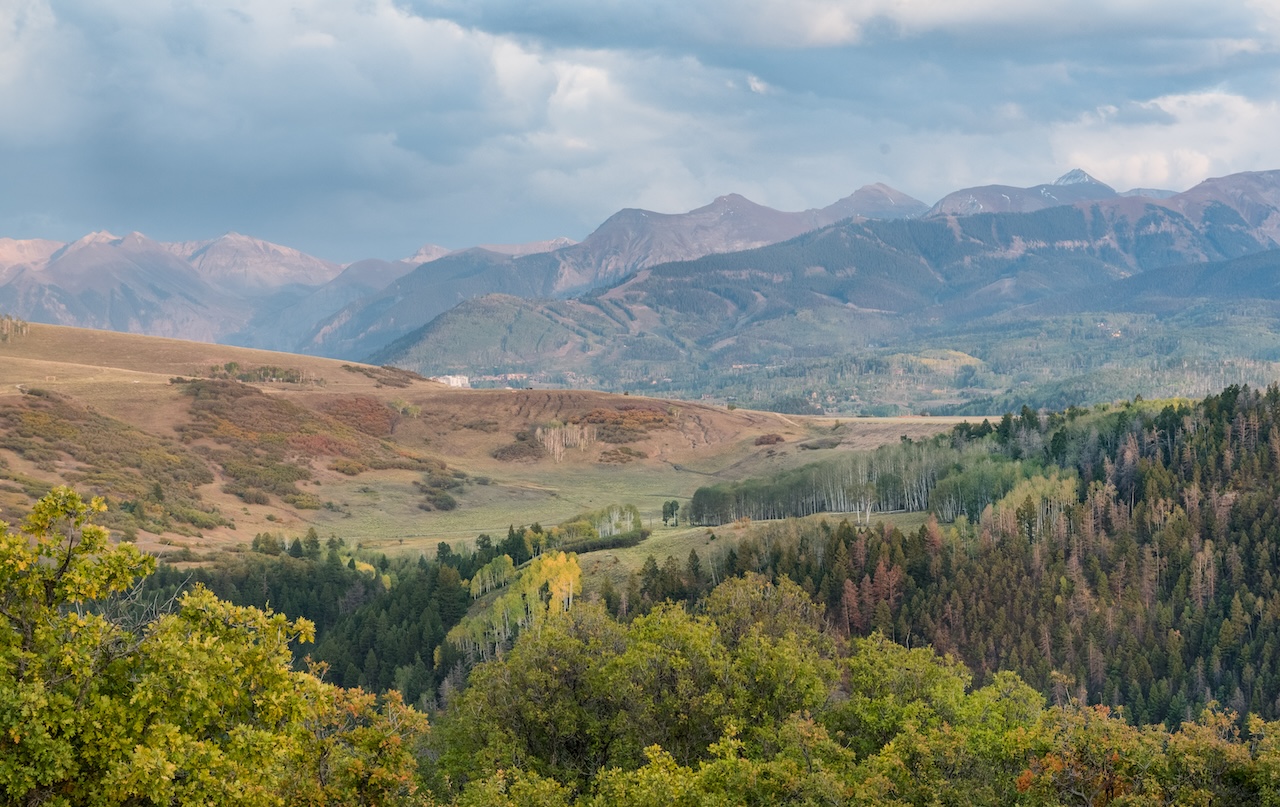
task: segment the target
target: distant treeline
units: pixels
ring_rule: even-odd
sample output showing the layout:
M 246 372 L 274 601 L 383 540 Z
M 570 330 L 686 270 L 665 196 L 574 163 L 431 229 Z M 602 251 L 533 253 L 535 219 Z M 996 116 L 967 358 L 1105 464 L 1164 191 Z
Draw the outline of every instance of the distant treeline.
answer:
M 269 365 L 243 366 L 233 360 L 220 365 L 212 365 L 205 376 L 211 379 L 234 380 L 245 382 L 272 383 L 299 383 L 324 385 L 324 379 L 315 376 L 308 371 L 297 368 Z
M 29 323 L 23 320 L 14 317 L 8 314 L 5 314 L 0 317 L 0 343 L 8 342 L 27 335 L 29 332 Z
M 951 518 L 961 514 L 978 515 L 984 507 L 1001 497 L 1032 468 L 979 446 L 955 445 L 936 440 L 887 446 L 872 452 L 847 453 L 842 456 L 768 477 L 699 488 L 687 506 L 685 518 L 694 525 L 716 526 L 745 518 L 755 520 L 805 516 L 826 512 L 855 513 L 865 522 L 876 512 L 923 511 L 934 505 Z

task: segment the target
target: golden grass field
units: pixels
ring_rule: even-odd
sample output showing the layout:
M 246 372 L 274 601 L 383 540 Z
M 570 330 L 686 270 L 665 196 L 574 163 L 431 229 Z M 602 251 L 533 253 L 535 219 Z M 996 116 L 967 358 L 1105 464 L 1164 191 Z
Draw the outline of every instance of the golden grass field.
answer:
M 170 545 L 215 549 L 249 543 L 256 532 L 269 531 L 292 537 L 312 528 L 391 553 L 433 551 L 438 542 L 465 543 L 480 533 L 504 534 L 510 524 L 557 523 L 577 513 L 616 503 L 632 503 L 657 527 L 653 536 L 638 548 L 601 553 L 591 562 L 630 565 L 648 555 L 684 554 L 705 539 L 706 531 L 662 528 L 659 515 L 663 501 L 688 498 L 699 486 L 801 465 L 839 451 L 868 449 L 906 437 L 924 438 L 949 428 L 961 418 L 842 419 L 787 416 L 685 401 L 670 401 L 576 390 L 463 390 L 424 380 L 394 387 L 372 368 L 334 360 L 144 336 L 33 324 L 28 335 L 0 345 L 0 407 L 23 405 L 26 392 L 48 390 L 98 414 L 119 420 L 146 434 L 173 440 L 192 419 L 190 398 L 170 378 L 205 376 L 210 367 L 236 361 L 242 368 L 273 366 L 297 369 L 313 383 L 259 383 L 254 387 L 317 413 L 349 398 L 371 398 L 407 412 L 382 441 L 392 449 L 438 460 L 467 475 L 455 510 L 425 512 L 414 484 L 423 474 L 404 470 L 368 470 L 351 477 L 330 469 L 331 457 L 298 455 L 291 459 L 309 467 L 313 478 L 298 485 L 327 505 L 319 509 L 297 509 L 273 497 L 268 504 L 249 504 L 221 489 L 227 480 L 215 463 L 215 480 L 199 489 L 200 497 L 236 523 L 187 535 L 139 534 L 139 544 L 154 551 Z M 657 413 L 664 423 L 625 445 L 636 454 L 623 463 L 601 461 L 610 444 L 568 449 L 559 463 L 550 457 L 527 461 L 496 460 L 492 452 L 514 441 L 516 433 L 601 411 L 625 413 L 639 408 Z M 77 465 L 66 457 L 42 467 L 0 447 L 0 474 L 53 484 Z M 31 502 L 15 481 L 0 486 L 0 507 L 11 519 Z M 796 443 L 835 434 L 841 439 L 836 448 L 820 451 L 799 451 Z M 774 433 L 783 439 L 777 445 L 756 445 L 756 438 Z

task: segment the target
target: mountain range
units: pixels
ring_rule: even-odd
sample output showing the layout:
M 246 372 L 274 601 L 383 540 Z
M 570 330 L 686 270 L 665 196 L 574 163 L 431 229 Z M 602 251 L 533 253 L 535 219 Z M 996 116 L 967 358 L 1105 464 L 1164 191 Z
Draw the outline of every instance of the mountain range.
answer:
M 680 215 L 627 208 L 613 215 L 581 242 L 548 251 L 523 254 L 480 247 L 454 253 L 420 266 L 375 294 L 356 300 L 323 322 L 302 343 L 292 346 L 300 352 L 340 356 L 366 356 L 461 303 L 492 292 L 529 298 L 562 297 L 614 282 L 637 270 L 664 263 L 755 248 L 779 242 L 851 217 L 890 216 L 895 218 L 919 215 L 928 209 L 923 203 L 884 185 L 867 186 L 825 208 L 792 213 L 773 210 L 735 194 L 721 196 L 708 205 Z
M 570 299 L 539 300 L 499 295 L 470 299 L 374 355 L 374 360 L 434 373 L 522 374 L 562 383 L 613 388 L 641 385 L 666 393 L 735 389 L 729 374 L 746 377 L 736 391 L 787 386 L 761 374 L 826 362 L 837 356 L 915 355 L 885 366 L 885 375 L 920 375 L 924 389 L 886 391 L 893 381 L 868 385 L 864 378 L 825 382 L 827 387 L 862 388 L 854 404 L 897 396 L 908 409 L 928 401 L 936 410 L 1015 389 L 1020 375 L 1045 375 L 1058 382 L 1073 364 L 1090 372 L 1121 365 L 1149 369 L 1155 341 L 1182 345 L 1193 360 L 1271 361 L 1275 343 L 1271 324 L 1253 322 L 1247 338 L 1224 324 L 1202 340 L 1194 335 L 1207 319 L 1236 316 L 1242 301 L 1253 301 L 1249 317 L 1270 316 L 1275 295 L 1268 278 L 1280 279 L 1280 171 L 1215 178 L 1175 196 L 1123 195 L 1075 171 L 1059 182 L 1013 193 L 987 187 L 952 194 L 919 218 L 892 220 L 851 219 L 762 248 L 643 268 L 617 283 Z M 955 351 L 994 382 L 970 392 L 954 384 L 959 365 L 943 362 L 940 372 L 928 372 L 934 350 Z M 1098 328 L 1083 325 L 1099 313 L 1157 318 L 1104 331 L 1119 336 L 1097 341 Z M 954 212 L 954 201 L 977 198 L 988 213 Z M 1197 311 L 1202 321 L 1174 326 L 1158 318 Z M 1040 204 L 1050 194 L 1075 197 L 1073 204 Z M 810 390 L 823 385 L 795 368 Z M 1038 335 L 1017 343 L 1013 334 L 1030 330 Z M 1021 355 L 996 356 L 1020 343 Z
M 499 376 L 518 372 L 548 383 L 616 389 L 642 385 L 681 395 L 708 388 L 760 387 L 764 374 L 799 365 L 807 382 L 817 365 L 869 355 L 902 376 L 902 357 L 946 350 L 968 357 L 941 364 L 953 375 L 965 366 L 959 386 L 931 371 L 923 374 L 940 389 L 888 392 L 857 381 L 852 396 L 835 395 L 837 408 L 896 397 L 909 410 L 925 403 L 953 405 L 1026 386 L 1033 358 L 999 362 L 1003 336 L 1038 324 L 1055 355 L 1079 353 L 1078 364 L 1093 373 L 1116 358 L 1117 345 L 1070 347 L 1062 318 L 1088 315 L 1237 317 L 1245 300 L 1254 343 L 1239 334 L 1209 350 L 1188 342 L 1193 361 L 1270 362 L 1270 325 L 1257 326 L 1275 300 L 1267 285 L 1280 239 L 1280 171 L 1252 172 L 1207 180 L 1183 193 L 1141 188 L 1121 193 L 1077 169 L 1052 182 L 1027 188 L 993 185 L 957 190 L 930 206 L 884 185 L 870 185 L 824 208 L 779 212 L 732 193 L 682 215 L 625 208 L 578 243 L 565 239 L 454 250 L 427 244 L 411 258 L 395 261 L 370 259 L 343 266 L 235 233 L 203 242 L 159 243 L 135 232 L 122 238 L 97 232 L 72 243 L 0 239 L 0 310 L 29 320 L 155 334 L 399 365 L 423 372 Z M 1145 322 L 1127 332 L 1166 337 L 1167 324 Z M 827 405 L 847 377 L 817 384 Z
M 34 321 L 185 338 L 346 358 L 360 358 L 470 297 L 496 292 L 535 296 L 571 294 L 654 264 L 755 247 L 780 241 L 851 216 L 905 217 L 922 214 L 928 206 L 885 185 L 869 185 L 823 209 L 783 213 L 731 194 L 683 215 L 627 208 L 612 216 L 580 244 L 564 237 L 523 244 L 488 244 L 458 251 L 428 244 L 408 258 L 396 261 L 369 259 L 342 266 L 289 248 L 235 233 L 206 241 L 162 243 L 135 232 L 121 238 L 101 231 L 72 242 L 0 239 L 0 310 Z

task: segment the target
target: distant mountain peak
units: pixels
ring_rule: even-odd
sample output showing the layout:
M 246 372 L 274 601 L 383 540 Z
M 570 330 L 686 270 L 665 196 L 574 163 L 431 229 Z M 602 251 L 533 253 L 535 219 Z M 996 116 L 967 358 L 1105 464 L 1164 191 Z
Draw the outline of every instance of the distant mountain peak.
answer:
M 1074 168 L 1052 182 L 1051 184 L 1057 186 L 1061 186 L 1083 184 L 1091 184 L 1104 185 L 1104 184 L 1081 169 Z
M 829 223 L 846 218 L 855 217 L 878 219 L 899 219 L 916 217 L 928 211 L 929 205 L 881 182 L 862 186 L 848 196 L 817 212 L 823 216 L 821 223 Z
M 150 245 L 155 244 L 149 238 L 139 231 L 131 231 L 128 235 L 121 239 L 111 239 L 117 241 L 123 246 L 133 246 Z
M 990 185 L 959 190 L 948 195 L 933 206 L 928 215 L 972 215 L 980 213 L 1024 213 L 1056 206 L 1113 198 L 1117 195 L 1115 190 L 1080 169 L 1073 169 L 1051 183 L 1041 184 L 1028 188 L 1020 188 L 1004 185 Z
M 123 239 L 105 230 L 100 230 L 88 234 L 76 240 L 66 244 L 53 253 L 50 258 L 55 259 L 87 249 L 98 246 L 104 246 L 119 245 Z
M 453 250 L 439 245 L 429 243 L 422 246 L 412 255 L 406 258 L 402 259 L 402 262 L 420 264 L 433 261 L 446 255 L 450 254 Z
M 746 206 L 747 207 L 758 208 L 762 206 L 754 202 L 742 195 L 737 193 L 730 193 L 715 198 L 708 208 L 717 209 L 726 208 L 730 210 Z
M 92 232 L 71 243 L 69 246 L 86 246 L 94 244 L 113 243 L 123 239 L 105 230 L 101 230 Z
M 214 241 L 241 243 L 260 243 L 262 239 L 257 239 L 247 235 L 231 230 L 214 239 Z

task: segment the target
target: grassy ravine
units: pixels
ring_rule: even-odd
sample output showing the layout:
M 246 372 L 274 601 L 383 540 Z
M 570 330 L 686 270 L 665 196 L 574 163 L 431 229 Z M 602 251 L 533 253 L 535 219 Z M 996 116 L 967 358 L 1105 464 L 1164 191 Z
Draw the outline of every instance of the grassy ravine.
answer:
M 259 531 L 298 537 L 311 527 L 372 549 L 396 553 L 434 552 L 438 542 L 467 543 L 481 533 L 504 534 L 509 524 L 552 523 L 615 503 L 632 503 L 659 528 L 662 502 L 687 499 L 699 485 L 771 472 L 812 461 L 825 454 L 928 436 L 951 427 L 953 418 L 834 419 L 788 416 L 706 404 L 573 390 L 458 390 L 393 371 L 306 356 L 35 324 L 25 336 L 0 344 L 0 511 L 21 512 L 54 483 L 68 481 L 110 498 L 117 512 L 115 529 L 136 534 L 141 546 L 153 551 L 186 546 L 198 551 L 246 546 Z M 508 461 L 493 456 L 525 433 L 566 424 L 595 427 L 595 441 L 531 459 Z M 247 384 L 208 377 L 230 363 L 251 376 L 260 368 L 285 368 L 289 373 L 256 373 L 271 380 Z M 668 538 L 660 528 L 650 540 L 656 548 Z M 31 430 L 33 413 L 46 424 Z

